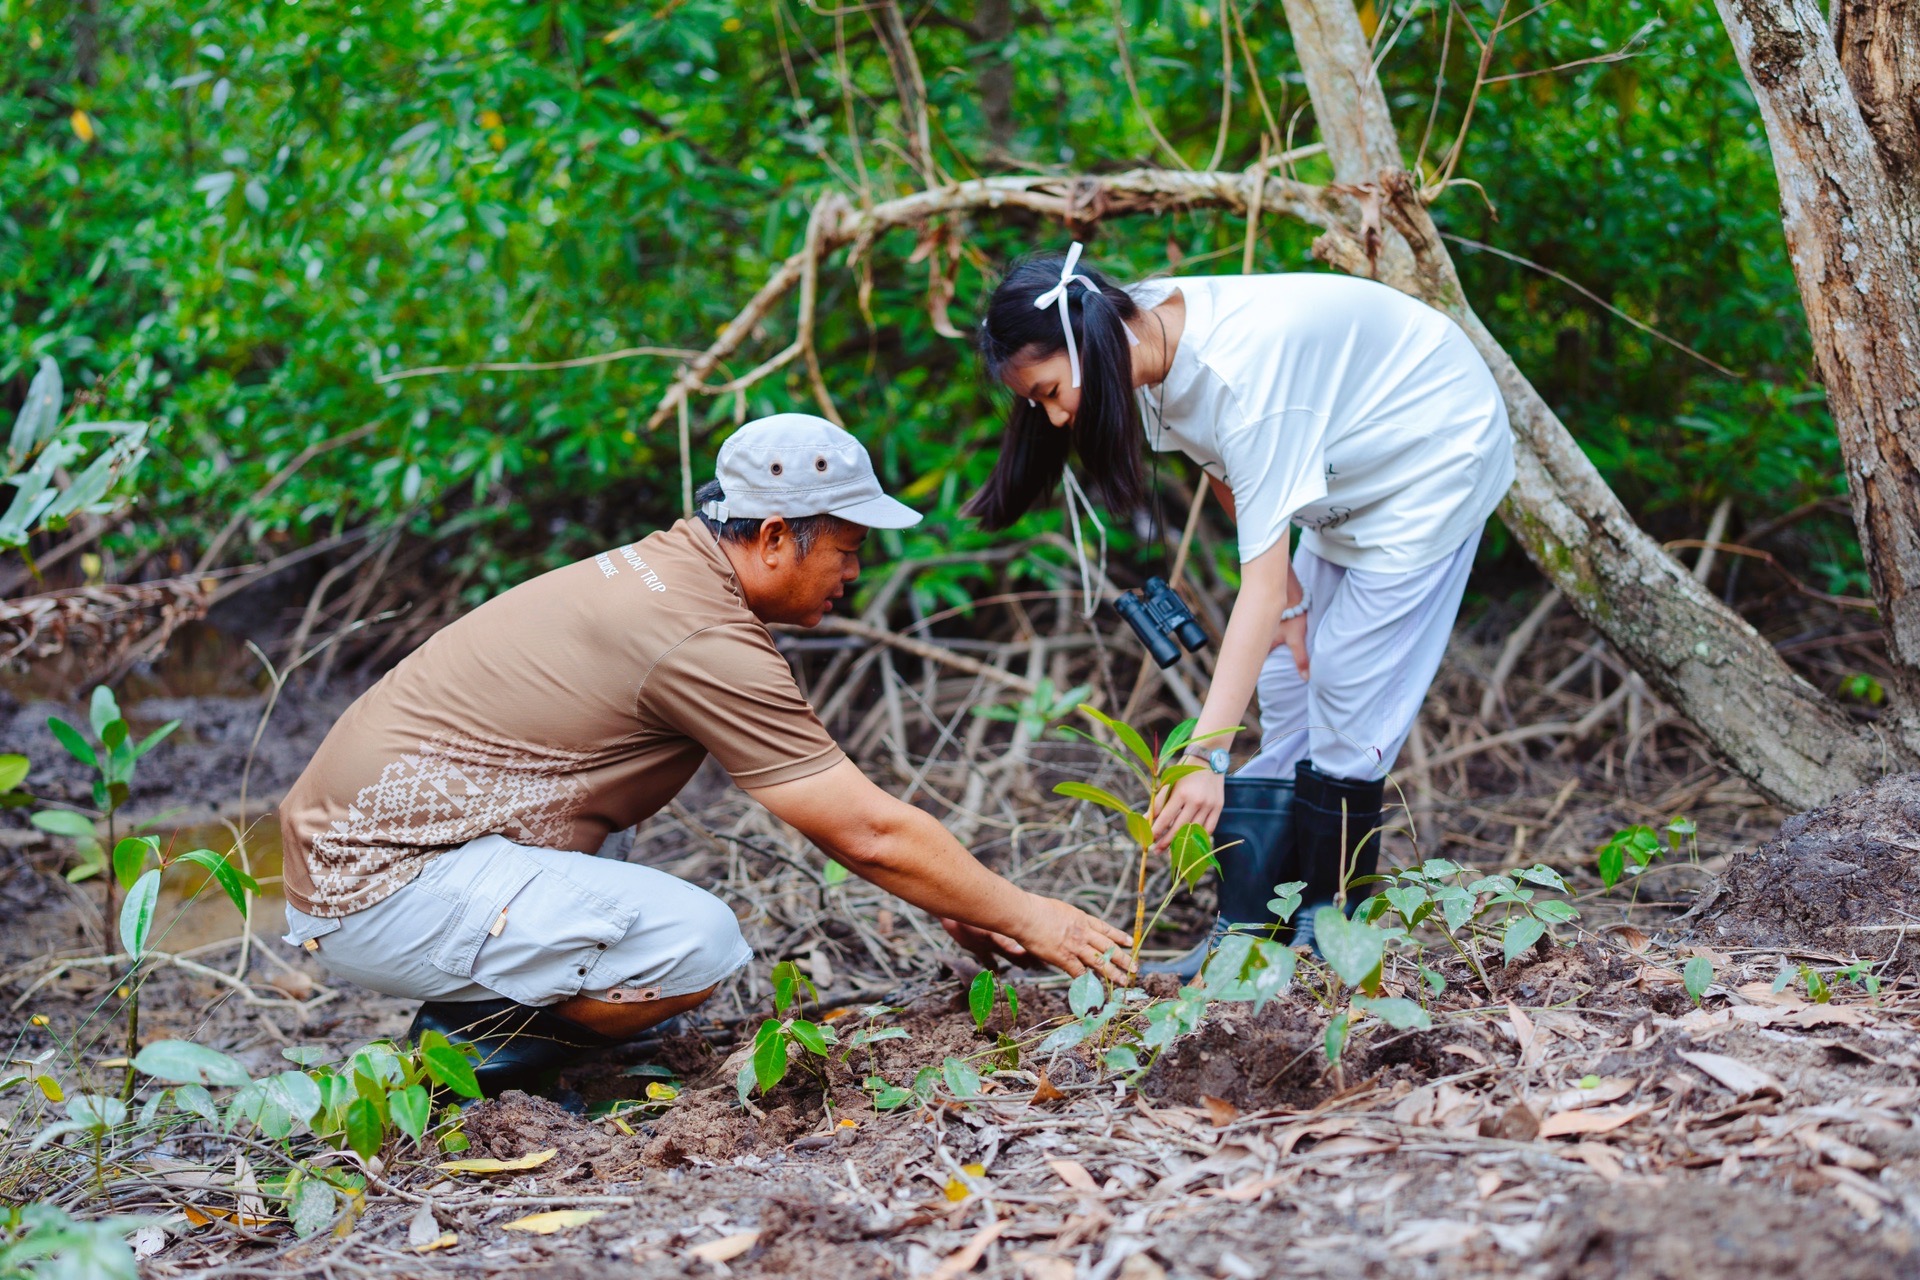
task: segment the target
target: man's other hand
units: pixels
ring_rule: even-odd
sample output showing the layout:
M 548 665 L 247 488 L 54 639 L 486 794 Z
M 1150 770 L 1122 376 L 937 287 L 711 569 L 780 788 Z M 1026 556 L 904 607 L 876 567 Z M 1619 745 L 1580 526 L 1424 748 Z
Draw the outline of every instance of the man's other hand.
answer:
M 1133 969 L 1130 935 L 1061 900 L 1030 894 L 1031 917 L 1018 932 L 1017 940 L 1027 954 L 1075 978 L 1089 969 L 1111 982 L 1127 984 Z

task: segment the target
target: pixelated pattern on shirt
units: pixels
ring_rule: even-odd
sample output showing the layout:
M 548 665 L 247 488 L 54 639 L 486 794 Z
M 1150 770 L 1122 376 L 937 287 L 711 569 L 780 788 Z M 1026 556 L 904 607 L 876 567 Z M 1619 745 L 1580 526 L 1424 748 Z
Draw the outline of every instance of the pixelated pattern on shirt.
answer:
M 565 848 L 589 791 L 577 775 L 590 754 L 459 733 L 436 735 L 385 766 L 376 782 L 358 791 L 344 821 L 334 821 L 312 840 L 310 862 L 316 914 L 342 916 L 372 905 L 410 881 L 434 854 L 482 836 L 497 834 L 524 845 Z

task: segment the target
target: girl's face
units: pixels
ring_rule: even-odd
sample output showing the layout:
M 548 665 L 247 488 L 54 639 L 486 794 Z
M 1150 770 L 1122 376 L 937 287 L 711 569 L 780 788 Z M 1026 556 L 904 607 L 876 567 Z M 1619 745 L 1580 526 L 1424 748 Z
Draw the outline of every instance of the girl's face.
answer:
M 1030 359 L 1016 359 L 1008 368 L 1005 382 L 1014 395 L 1030 400 L 1045 411 L 1052 425 L 1063 429 L 1071 426 L 1080 406 L 1081 389 L 1071 386 L 1071 367 L 1063 349 L 1051 355 Z

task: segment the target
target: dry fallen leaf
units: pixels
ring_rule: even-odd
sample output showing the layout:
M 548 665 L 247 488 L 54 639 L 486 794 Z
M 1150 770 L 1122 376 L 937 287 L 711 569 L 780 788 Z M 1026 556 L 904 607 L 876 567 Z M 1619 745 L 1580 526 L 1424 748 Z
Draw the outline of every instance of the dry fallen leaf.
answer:
M 604 1214 L 606 1210 L 567 1209 L 549 1211 L 528 1216 L 503 1224 L 501 1229 L 539 1234 L 552 1234 L 561 1230 L 579 1226 L 589 1222 Z
M 1541 1133 L 1539 1116 L 1523 1103 L 1514 1103 L 1499 1115 L 1484 1117 L 1479 1124 L 1480 1136 L 1519 1142 L 1529 1142 Z
M 1021 1250 L 1013 1254 L 1011 1260 L 1020 1267 L 1022 1280 L 1073 1280 L 1075 1269 L 1073 1261 L 1067 1258 Z
M 165 1248 L 167 1241 L 166 1231 L 150 1223 L 139 1227 L 130 1234 L 127 1242 L 136 1258 L 144 1259 L 155 1255 Z
M 512 1159 L 475 1158 L 463 1159 L 440 1163 L 437 1168 L 450 1173 L 468 1173 L 472 1174 L 523 1171 L 539 1167 L 554 1159 L 558 1149 L 547 1149 Z
M 1219 1128 L 1227 1126 L 1240 1117 L 1241 1113 L 1238 1107 L 1226 1100 L 1212 1095 L 1201 1094 L 1200 1101 L 1214 1127 Z
M 1166 1272 L 1162 1266 L 1147 1253 L 1143 1251 L 1128 1256 L 1121 1265 L 1116 1275 L 1116 1280 L 1166 1280 Z
M 1038 1077 L 1038 1082 L 1033 1094 L 1029 1100 L 1030 1105 L 1061 1099 L 1067 1096 L 1052 1084 L 1045 1074 L 1041 1073 Z
M 948 1201 L 957 1203 L 966 1199 L 974 1193 L 974 1188 L 966 1181 L 958 1177 L 948 1179 L 944 1189 L 944 1195 Z M 961 1166 L 961 1172 L 973 1178 L 981 1178 L 985 1176 L 986 1170 L 982 1164 L 972 1163 Z
M 410 1219 L 408 1233 L 408 1242 L 410 1247 L 419 1250 L 439 1238 L 442 1233 L 441 1227 L 435 1216 L 429 1203 L 422 1203 Z
M 1683 1052 L 1677 1055 L 1740 1097 L 1750 1096 L 1763 1090 L 1770 1090 L 1779 1095 L 1784 1095 L 1784 1088 L 1780 1081 L 1765 1071 L 1724 1055 L 1702 1052 Z
M 725 1263 L 751 1250 L 759 1239 L 761 1233 L 757 1230 L 749 1230 L 729 1235 L 692 1248 L 688 1251 L 688 1255 L 710 1263 Z
M 1048 1160 L 1047 1165 L 1062 1181 L 1075 1190 L 1098 1193 L 1098 1185 L 1083 1165 L 1071 1160 Z
M 413 1252 L 420 1253 L 427 1253 L 454 1247 L 458 1242 L 458 1238 L 455 1232 L 445 1232 L 426 1242 L 410 1246 Z
M 1574 1146 L 1571 1152 L 1609 1183 L 1617 1181 L 1624 1174 L 1624 1166 L 1614 1153 L 1602 1143 L 1584 1142 Z
M 1490 1066 L 1490 1061 L 1484 1053 L 1477 1049 L 1467 1045 L 1458 1043 L 1451 1043 L 1441 1047 L 1444 1052 L 1451 1053 L 1464 1058 L 1481 1066 Z
M 1594 1134 L 1611 1132 L 1652 1111 L 1653 1107 L 1649 1105 L 1636 1108 L 1620 1108 L 1612 1107 L 1565 1111 L 1548 1117 L 1539 1127 L 1538 1136 L 1543 1138 L 1581 1134 Z
M 967 1244 L 943 1261 L 933 1275 L 932 1280 L 953 1280 L 971 1270 L 979 1261 L 992 1241 L 1014 1224 L 1012 1218 L 1003 1218 L 982 1228 Z
M 1624 923 L 1602 927 L 1601 932 L 1620 942 L 1633 952 L 1638 953 L 1644 952 L 1650 946 L 1650 937 L 1634 925 Z
M 1598 1081 L 1592 1088 L 1578 1087 L 1562 1091 L 1554 1095 L 1547 1106 L 1550 1113 L 1596 1106 L 1615 1101 L 1629 1093 L 1635 1088 L 1636 1082 L 1628 1078 L 1606 1078 Z

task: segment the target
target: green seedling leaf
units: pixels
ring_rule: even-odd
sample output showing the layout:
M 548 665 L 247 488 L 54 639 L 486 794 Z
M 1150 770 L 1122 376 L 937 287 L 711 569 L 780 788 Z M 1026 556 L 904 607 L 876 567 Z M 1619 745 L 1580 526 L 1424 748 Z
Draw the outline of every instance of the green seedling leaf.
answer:
M 1395 885 L 1386 889 L 1382 896 L 1388 905 L 1411 925 L 1417 922 L 1415 918 L 1417 913 L 1431 901 L 1426 890 L 1417 885 Z
M 945 1059 L 941 1069 L 941 1074 L 949 1090 L 956 1098 L 967 1099 L 978 1095 L 980 1087 L 980 1078 L 976 1069 L 963 1059 L 950 1056 Z
M 1171 766 L 1162 773 L 1159 780 L 1161 789 L 1169 788 L 1185 777 L 1209 771 L 1209 766 L 1196 763 L 1182 763 Z
M 354 1099 L 347 1107 L 344 1128 L 348 1147 L 364 1160 L 370 1160 L 378 1154 L 383 1142 L 384 1128 L 380 1112 L 370 1100 L 363 1097 Z
M 625 1077 L 636 1077 L 670 1081 L 676 1078 L 673 1071 L 664 1065 L 653 1063 L 640 1063 L 626 1068 L 620 1074 Z
M 1700 1004 L 1707 989 L 1712 983 L 1714 976 L 1714 968 L 1712 962 L 1703 956 L 1696 955 L 1687 962 L 1683 970 L 1683 980 L 1688 994 L 1696 1005 Z
M 310 1067 L 324 1060 L 327 1055 L 325 1050 L 315 1046 L 288 1046 L 279 1051 L 284 1059 L 303 1067 Z
M 766 1093 L 783 1079 L 788 1069 L 788 1042 L 781 1023 L 773 1019 L 766 1019 L 761 1025 L 754 1038 L 751 1063 L 756 1081 L 762 1093 Z
M 1070 1009 L 1076 1017 L 1084 1017 L 1100 1006 L 1105 996 L 1105 990 L 1099 976 L 1091 970 L 1087 970 L 1073 980 L 1069 988 L 1069 1001 Z
M 119 920 L 120 937 L 126 954 L 136 959 L 144 955 L 152 924 L 160 887 L 161 871 L 155 868 L 143 873 L 128 891 L 122 905 Z
M 1096 1028 L 1096 1024 L 1084 1019 L 1064 1025 L 1048 1035 L 1037 1047 L 1037 1052 L 1045 1054 L 1075 1047 L 1084 1041 Z
M 1131 1074 L 1141 1069 L 1137 1053 L 1131 1046 L 1122 1045 L 1110 1048 L 1102 1056 L 1102 1064 L 1110 1070 Z
M 189 851 L 180 857 L 181 861 L 189 862 L 207 869 L 244 918 L 247 914 L 246 893 L 257 893 L 259 888 L 257 881 L 233 865 L 228 855 L 217 854 L 210 850 L 202 848 Z
M 1326 1030 L 1323 1043 L 1326 1059 L 1331 1064 L 1339 1061 L 1346 1044 L 1350 1027 L 1350 1016 L 1343 1012 L 1334 1016 Z
M 288 1215 L 298 1238 L 307 1239 L 317 1234 L 331 1224 L 336 1206 L 335 1191 L 321 1179 L 309 1176 L 301 1179 L 294 1189 L 288 1201 Z
M 1536 864 L 1535 866 L 1518 872 L 1518 878 L 1523 881 L 1540 885 L 1563 893 L 1568 891 L 1568 887 L 1563 877 L 1556 871 L 1542 864 Z
M 1283 922 L 1290 922 L 1302 899 L 1305 882 L 1295 881 L 1275 885 L 1273 891 L 1276 895 L 1266 906 Z
M 1019 999 L 1013 985 L 1009 982 L 1002 982 L 1000 987 L 1009 1011 L 1009 1025 L 1017 1023 L 1019 1012 Z
M 1444 992 L 1447 984 L 1444 975 L 1438 971 L 1429 968 L 1423 965 L 1419 969 L 1420 976 L 1423 982 L 1427 987 L 1431 994 L 1438 995 Z
M 1507 924 L 1503 934 L 1504 963 L 1510 966 L 1516 958 L 1535 943 L 1545 932 L 1546 926 L 1544 922 L 1531 916 L 1517 916 Z
M 430 1079 L 462 1096 L 476 1098 L 482 1097 L 472 1063 L 464 1053 L 448 1044 L 442 1043 L 423 1048 L 421 1052 L 422 1062 Z
M 1578 919 L 1578 911 L 1568 902 L 1551 899 L 1532 904 L 1530 909 L 1534 915 L 1551 923 L 1569 923 Z
M 742 1106 L 748 1105 L 756 1080 L 756 1074 L 754 1065 L 750 1062 L 740 1068 L 736 1078 L 737 1099 Z
M 1387 940 L 1385 932 L 1361 921 L 1351 920 L 1336 905 L 1318 908 L 1314 917 L 1315 936 L 1323 955 L 1342 981 L 1349 986 L 1360 986 L 1382 964 Z
M 877 1075 L 870 1075 L 863 1081 L 863 1086 L 872 1096 L 875 1109 L 881 1111 L 894 1110 L 912 1100 L 914 1095 L 910 1090 L 894 1085 Z
M 421 1143 L 431 1116 L 431 1106 L 428 1091 L 423 1085 L 415 1084 L 404 1090 L 394 1092 L 389 1095 L 389 1110 L 395 1125 L 417 1144 Z
M 968 1004 L 970 1013 L 977 1028 L 984 1028 L 992 1014 L 995 992 L 995 978 L 990 971 L 982 970 L 971 983 L 968 993 Z
M 1082 782 L 1068 781 L 1056 784 L 1053 789 L 1056 794 L 1089 802 L 1111 809 L 1124 815 L 1135 816 L 1130 806 L 1113 794 L 1101 788 Z
M 182 721 L 177 719 L 165 723 L 141 740 L 134 748 L 132 754 L 136 760 L 144 756 L 178 728 Z
M 1810 999 L 1817 1003 L 1829 1003 L 1831 998 L 1831 991 L 1828 984 L 1821 974 L 1807 966 L 1802 966 L 1800 972 L 1805 988 Z
M 1169 845 L 1173 873 L 1176 879 L 1191 889 L 1205 873 L 1217 865 L 1213 854 L 1211 836 L 1201 824 L 1189 823 L 1177 829 Z
M 27 775 L 30 769 L 30 762 L 27 756 L 17 754 L 0 754 L 0 793 L 11 791 L 17 788 Z
M 1130 838 L 1142 849 L 1150 847 L 1154 841 L 1152 826 L 1147 819 L 1136 813 L 1128 812 L 1125 817 L 1125 823 Z
M 266 1096 L 303 1124 L 311 1124 L 322 1108 L 322 1095 L 319 1085 L 304 1072 L 288 1070 L 278 1073 L 261 1082 Z
M 209 1124 L 217 1127 L 219 1123 L 218 1111 L 208 1090 L 199 1084 L 186 1084 L 171 1090 L 176 1106 L 183 1112 L 198 1115 Z M 240 1073 L 244 1077 L 244 1068 Z M 237 1061 L 234 1066 L 239 1067 Z
M 813 983 L 793 961 L 783 961 L 774 966 L 771 976 L 773 987 L 773 999 L 776 1013 L 784 1014 L 793 1003 L 799 991 L 804 989 L 811 1000 L 818 1001 L 818 992 Z
M 807 1020 L 795 1020 L 788 1026 L 792 1039 L 814 1054 L 823 1057 L 827 1056 L 829 1043 L 836 1041 L 838 1037 L 831 1027 L 823 1027 Z
M 112 854 L 112 866 L 114 875 L 123 891 L 130 889 L 145 868 L 149 855 L 158 855 L 158 840 L 152 837 L 128 837 L 119 841 Z
M 1161 748 L 1158 759 L 1162 769 L 1171 762 L 1178 759 L 1180 754 L 1191 741 L 1193 730 L 1198 722 L 1194 719 L 1187 719 L 1175 726 Z
M 102 685 L 96 687 L 92 693 L 89 706 L 89 716 L 91 727 L 96 737 L 103 737 L 107 726 L 114 721 L 122 718 L 114 695 L 109 687 Z
M 822 883 L 829 887 L 843 883 L 848 880 L 850 874 L 847 868 L 836 861 L 829 859 L 825 864 L 822 871 Z
M 1138 731 L 1121 721 L 1106 715 L 1095 708 L 1083 705 L 1077 709 L 1102 724 L 1121 741 L 1143 770 L 1150 774 L 1155 770 L 1155 757 Z
M 1431 1020 L 1427 1012 L 1417 1002 L 1400 997 L 1372 998 L 1356 995 L 1351 1002 L 1354 1009 L 1373 1014 L 1397 1030 L 1424 1029 L 1431 1026 Z
M 1625 865 L 1625 853 L 1623 848 L 1615 842 L 1611 841 L 1597 849 L 1597 869 L 1604 887 L 1610 889 L 1623 878 Z
M 129 728 L 125 720 L 115 718 L 98 731 L 103 745 L 111 752 L 116 752 L 126 742 L 129 732 Z
M 31 825 L 50 834 L 78 839 L 94 839 L 95 829 L 93 821 L 77 813 L 64 810 L 43 810 L 33 814 L 30 819 Z

